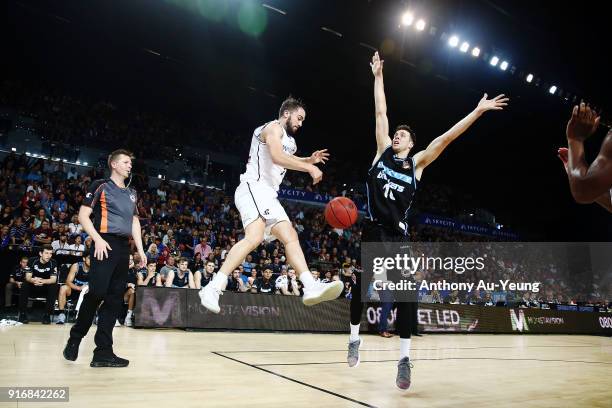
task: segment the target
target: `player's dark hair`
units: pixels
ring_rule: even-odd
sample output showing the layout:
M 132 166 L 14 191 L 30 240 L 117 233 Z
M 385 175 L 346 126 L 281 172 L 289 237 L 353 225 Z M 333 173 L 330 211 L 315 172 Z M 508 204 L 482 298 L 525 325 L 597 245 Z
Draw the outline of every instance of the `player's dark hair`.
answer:
M 300 99 L 295 98 L 290 95 L 285 99 L 281 105 L 279 112 L 279 117 L 282 117 L 284 112 L 287 111 L 291 112 L 299 108 L 306 110 L 305 105 Z
M 408 132 L 410 136 L 413 143 L 414 144 L 416 144 L 416 135 L 414 131 L 409 126 L 405 124 L 402 124 L 397 126 L 394 133 L 396 133 L 401 130 L 404 130 Z

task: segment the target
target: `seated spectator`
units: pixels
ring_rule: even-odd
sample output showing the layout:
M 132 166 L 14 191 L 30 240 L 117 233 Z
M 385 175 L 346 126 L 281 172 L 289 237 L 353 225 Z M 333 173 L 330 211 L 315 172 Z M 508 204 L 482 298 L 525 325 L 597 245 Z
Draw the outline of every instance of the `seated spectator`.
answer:
M 128 307 L 127 314 L 124 322 L 125 326 L 129 327 L 133 327 L 133 310 L 135 303 L 135 289 L 137 284 L 138 278 L 138 274 L 136 266 L 136 262 L 140 263 L 140 258 L 138 254 L 134 255 L 130 254 L 129 264 L 128 275 L 126 287 L 126 291 L 124 293 L 124 303 L 127 303 Z
M 198 270 L 194 274 L 194 283 L 196 289 L 200 289 L 204 287 L 213 279 L 214 275 L 215 267 L 215 263 L 211 261 L 208 261 L 203 269 Z
M 148 260 L 146 268 L 140 270 L 137 275 L 137 286 L 162 286 L 157 284 L 157 274 L 156 269 L 157 263 L 153 260 Z
M 480 292 L 479 290 L 475 290 L 470 293 L 468 297 L 467 304 L 472 305 L 479 305 L 483 303 L 482 299 L 480 296 Z
M 44 220 L 50 223 L 50 221 L 47 217 L 44 209 L 40 208 L 37 212 L 32 222 L 32 224 L 31 229 L 35 230 L 41 227 L 41 226 Z
M 77 215 L 73 215 L 71 221 L 71 222 L 68 227 L 71 236 L 80 235 L 82 234 L 83 230 L 83 226 L 79 223 Z
M 251 287 L 252 291 L 255 287 L 257 293 L 274 294 L 276 290 L 275 283 L 272 279 L 272 271 L 270 268 L 266 268 L 263 272 L 262 277 L 257 279 Z
M 247 288 L 243 281 L 241 277 L 241 272 L 236 268 L 228 278 L 228 282 L 227 286 L 225 290 L 233 292 L 246 292 Z
M 245 260 L 242 264 L 243 267 L 245 272 L 248 274 L 250 274 L 251 270 L 254 266 L 255 265 L 253 262 L 252 255 L 250 254 L 248 254 Z
M 484 306 L 493 306 L 495 305 L 493 301 L 492 296 L 490 292 L 487 292 L 485 295 L 483 302 L 484 302 Z
M 156 278 L 156 286 L 160 287 L 161 286 L 168 286 L 167 284 L 168 280 L 168 276 L 170 272 L 174 272 L 178 269 L 175 265 L 175 258 L 172 254 L 167 257 L 165 265 L 161 268 Z M 150 259 L 147 253 L 148 262 L 153 261 L 153 259 Z M 172 285 L 172 283 L 169 284 Z
M 61 233 L 58 239 L 52 242 L 51 245 L 55 254 L 58 255 L 65 255 L 70 254 L 70 245 L 68 242 L 68 237 L 66 233 Z
M 431 295 L 431 303 L 443 303 L 441 294 L 440 294 L 438 290 L 432 290 Z
M 22 217 L 17 217 L 14 222 L 10 230 L 9 234 L 11 238 L 11 244 L 21 244 L 25 238 L 28 230 L 28 226 L 23 221 Z
M 157 261 L 159 255 L 157 246 L 155 244 L 151 244 L 148 249 L 146 253 L 147 258 L 148 262 L 149 260 L 153 260 Z
M 165 285 L 166 287 L 181 288 L 195 288 L 194 278 L 192 272 L 188 268 L 188 259 L 184 258 L 180 258 L 178 265 L 178 270 L 172 270 L 168 272 L 168 274 Z
M 82 256 L 82 255 L 85 250 L 85 246 L 82 242 L 82 236 L 78 235 L 74 237 L 74 242 L 69 248 L 70 250 L 72 255 L 77 256 Z
M 12 297 L 14 292 L 19 293 L 27 273 L 31 271 L 28 265 L 28 256 L 22 256 L 19 264 L 11 273 L 9 277 L 9 281 L 5 287 L 5 307 L 12 307 Z
M 57 291 L 57 266 L 56 262 L 52 257 L 53 251 L 50 245 L 42 247 L 39 253 L 39 257 L 31 258 L 28 263 L 30 271 L 26 273 L 25 281 L 22 285 L 20 293 L 19 310 L 19 321 L 25 324 L 29 323 L 27 312 L 28 297 L 31 296 L 46 298 L 46 311 L 42 321 L 43 324 L 50 324 L 50 317 L 54 309 L 54 304 Z
M 10 231 L 8 226 L 2 226 L 0 236 L 0 249 L 2 249 L 8 247 L 11 242 Z
M 44 220 L 41 224 L 41 226 L 33 231 L 33 245 L 42 246 L 51 244 L 52 240 L 53 232 L 51 228 L 48 220 Z
M 64 311 L 67 300 L 70 299 L 76 303 L 82 291 L 84 291 L 88 284 L 90 265 L 90 256 L 88 253 L 84 253 L 81 261 L 78 262 L 71 265 L 65 284 L 60 287 L 58 298 L 59 315 L 56 324 L 64 324 L 66 319 Z
M 200 253 L 196 253 L 193 258 L 189 265 L 189 269 L 193 271 L 196 271 L 203 268 L 204 266 L 204 261 L 203 261 Z
M 300 296 L 295 271 L 293 268 L 288 269 L 284 268 L 281 271 L 281 275 L 276 279 L 275 284 L 277 291 L 284 295 L 291 295 Z
M 328 283 L 332 282 L 332 272 L 328 270 L 328 271 L 325 272 L 325 278 L 321 281 L 324 283 Z
M 258 272 L 256 268 L 254 266 L 251 270 L 250 275 L 247 279 L 247 283 L 249 287 L 251 287 L 258 277 Z
M 445 303 L 450 304 L 461 304 L 461 302 L 459 298 L 459 294 L 457 290 L 454 290 L 448 295 L 445 301 Z

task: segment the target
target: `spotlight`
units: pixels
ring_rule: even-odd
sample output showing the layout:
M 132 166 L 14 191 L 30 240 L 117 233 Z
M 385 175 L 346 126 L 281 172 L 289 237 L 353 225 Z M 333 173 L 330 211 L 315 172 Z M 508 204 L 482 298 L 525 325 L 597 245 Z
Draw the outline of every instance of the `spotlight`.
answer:
M 76 163 L 77 165 L 81 165 L 81 164 L 80 160 L 77 160 Z
M 65 163 L 67 162 L 67 159 L 62 159 L 62 162 Z
M 34 157 L 37 158 L 38 156 L 39 155 L 35 153 L 31 155 Z
M 457 46 L 459 42 L 459 38 L 458 37 L 453 35 L 454 36 L 451 36 L 448 42 L 449 45 L 454 48 L 455 47 Z
M 490 65 L 495 66 L 498 64 L 499 60 L 500 59 L 496 56 L 493 56 L 490 61 Z
M 474 57 L 478 57 L 480 54 L 480 49 L 478 47 L 474 47 L 472 50 L 471 55 Z
M 557 90 L 557 87 L 553 85 L 553 87 L 552 85 L 549 89 L 549 93 L 554 95 Z
M 416 28 L 418 31 L 422 31 L 424 30 L 426 26 L 426 22 L 422 19 L 419 19 L 416 24 Z
M 507 61 L 503 61 L 500 65 L 500 69 L 504 71 L 508 68 L 508 63 Z
M 84 167 L 85 166 L 88 166 L 88 162 L 83 162 Z
M 31 153 L 30 152 L 26 152 L 26 156 L 31 156 Z
M 12 147 L 11 150 L 12 152 L 16 152 L 16 148 L 14 147 Z
M 464 53 L 466 53 L 468 51 L 469 47 L 469 43 L 467 42 L 463 42 L 460 48 L 460 51 Z
M 414 20 L 414 16 L 411 12 L 407 12 L 403 14 L 402 19 L 402 24 L 406 26 L 410 26 L 413 22 Z
M 534 77 L 533 74 L 531 74 L 531 73 L 527 75 L 526 80 L 529 84 L 530 83 L 532 82 Z
M 162 179 L 162 175 L 160 174 L 158 174 L 158 179 Z
M 180 183 L 185 184 L 186 180 L 185 182 L 185 179 L 181 179 L 180 182 Z

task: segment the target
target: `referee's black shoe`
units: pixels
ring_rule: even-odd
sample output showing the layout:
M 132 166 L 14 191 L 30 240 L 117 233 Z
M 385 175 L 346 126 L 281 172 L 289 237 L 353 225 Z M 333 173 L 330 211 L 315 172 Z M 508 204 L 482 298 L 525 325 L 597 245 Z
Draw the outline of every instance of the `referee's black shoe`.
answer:
M 127 367 L 129 364 L 129 360 L 121 358 L 113 354 L 111 357 L 98 357 L 94 355 L 94 357 L 90 364 L 90 367 Z
M 73 341 L 69 339 L 63 351 L 63 355 L 65 359 L 70 361 L 74 361 L 77 359 L 80 342 Z

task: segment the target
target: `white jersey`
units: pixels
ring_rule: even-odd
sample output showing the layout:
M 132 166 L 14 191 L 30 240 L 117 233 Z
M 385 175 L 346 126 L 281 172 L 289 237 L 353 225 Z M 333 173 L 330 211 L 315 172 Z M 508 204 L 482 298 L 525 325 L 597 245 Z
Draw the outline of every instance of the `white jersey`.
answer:
M 268 145 L 262 141 L 261 134 L 264 128 L 271 123 L 279 123 L 275 120 L 267 123 L 259 127 L 254 131 L 250 148 L 249 157 L 246 167 L 246 171 L 240 177 L 240 182 L 261 182 L 271 187 L 277 192 L 286 172 L 285 168 L 274 163 L 272 159 Z M 288 155 L 293 155 L 298 150 L 294 138 L 288 135 L 283 127 L 282 144 L 283 152 Z

